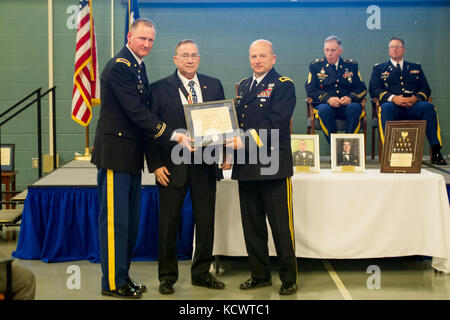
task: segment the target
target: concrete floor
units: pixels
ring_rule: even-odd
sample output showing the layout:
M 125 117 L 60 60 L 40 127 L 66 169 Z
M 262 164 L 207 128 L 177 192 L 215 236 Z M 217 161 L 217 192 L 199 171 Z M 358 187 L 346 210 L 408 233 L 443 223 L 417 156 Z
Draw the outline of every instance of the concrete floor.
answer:
M 247 257 L 221 257 L 219 261 L 219 273 L 217 277 L 226 284 L 226 290 L 210 290 L 205 288 L 192 286 L 190 282 L 190 261 L 179 261 L 179 280 L 174 286 L 176 294 L 165 296 L 158 293 L 157 261 L 133 262 L 130 273 L 133 279 L 147 285 L 149 291 L 144 294 L 143 300 L 345 300 L 450 300 L 450 275 L 435 272 L 431 267 L 431 260 L 427 257 L 414 256 L 382 259 L 328 260 L 298 258 L 299 274 L 299 288 L 297 294 L 290 296 L 281 296 L 277 293 L 281 284 L 278 275 L 276 258 L 273 258 L 272 286 L 250 291 L 241 291 L 238 285 L 249 277 Z M 114 298 L 102 296 L 100 292 L 101 269 L 99 264 L 86 261 L 76 261 L 56 263 L 47 263 L 37 260 L 15 260 L 21 265 L 30 269 L 35 274 L 37 283 L 36 300 L 117 300 Z M 9 227 L 2 230 L 0 242 L 0 254 L 9 255 L 15 250 L 19 231 L 17 227 Z M 79 269 L 80 288 L 73 288 L 73 268 Z M 217 269 L 213 268 L 211 272 L 215 273 Z

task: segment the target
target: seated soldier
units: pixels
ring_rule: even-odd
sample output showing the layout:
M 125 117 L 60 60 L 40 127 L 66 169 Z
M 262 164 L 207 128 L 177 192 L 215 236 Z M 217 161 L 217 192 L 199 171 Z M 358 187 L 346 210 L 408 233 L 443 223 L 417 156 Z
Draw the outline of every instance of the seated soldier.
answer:
M 362 80 L 356 61 L 340 58 L 342 52 L 341 41 L 337 36 L 328 36 L 324 42 L 324 48 L 325 58 L 317 59 L 310 64 L 309 69 L 310 70 L 307 81 L 305 85 L 307 96 L 313 99 L 313 104 L 315 116 L 318 119 L 321 126 L 329 143 L 331 134 L 337 132 L 336 123 L 336 119 L 346 120 L 346 133 L 357 133 L 360 128 L 360 119 L 365 116 L 360 103 L 367 93 L 366 86 Z
M 371 97 L 379 99 L 380 105 L 378 116 L 380 123 L 380 136 L 384 144 L 384 134 L 386 121 L 403 120 L 426 120 L 426 135 L 432 150 L 432 154 L 431 163 L 439 165 L 446 165 L 447 163 L 440 151 L 442 143 L 439 124 L 435 107 L 427 101 L 431 92 L 420 64 L 407 62 L 403 57 L 406 51 L 403 40 L 399 38 L 392 38 L 389 42 L 389 52 L 390 60 L 384 63 L 376 64 L 373 69 L 369 87 Z

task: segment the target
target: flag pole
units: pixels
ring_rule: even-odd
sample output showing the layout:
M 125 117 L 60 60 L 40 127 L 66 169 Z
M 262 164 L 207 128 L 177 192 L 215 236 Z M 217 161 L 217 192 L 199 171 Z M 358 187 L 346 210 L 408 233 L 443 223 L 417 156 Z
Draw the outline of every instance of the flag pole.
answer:
M 90 152 L 89 141 L 89 126 L 88 124 L 85 128 L 86 134 L 86 146 L 84 152 L 84 154 L 82 155 L 76 153 L 75 160 L 86 161 L 90 161 L 92 156 Z
M 90 29 L 89 27 L 91 45 L 90 47 L 91 53 L 90 68 L 89 70 L 90 76 L 89 80 L 94 80 L 98 81 L 98 73 L 96 57 L 96 50 L 93 18 L 92 5 L 91 0 L 89 0 L 88 7 L 89 5 L 89 16 Z M 89 117 L 89 121 L 85 122 L 85 145 L 84 154 L 82 155 L 78 153 L 75 154 L 75 160 L 90 161 L 92 156 L 90 151 L 89 136 L 89 125 L 90 119 Z M 91 101 L 88 102 L 88 106 L 90 110 L 90 118 L 92 115 L 92 107 L 100 103 L 99 96 L 95 95 L 94 96 Z M 96 89 L 94 94 L 98 93 Z

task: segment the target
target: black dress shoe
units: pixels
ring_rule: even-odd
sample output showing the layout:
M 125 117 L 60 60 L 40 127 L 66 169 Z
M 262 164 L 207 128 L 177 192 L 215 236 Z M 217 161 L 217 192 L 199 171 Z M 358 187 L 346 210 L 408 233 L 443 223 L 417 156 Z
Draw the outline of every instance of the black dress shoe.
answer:
M 206 287 L 212 289 L 223 289 L 225 288 L 225 284 L 218 280 L 214 277 L 211 275 L 204 279 L 192 279 L 192 285 L 197 286 L 201 286 Z
M 243 290 L 249 290 L 267 286 L 271 286 L 272 284 L 271 280 L 260 280 L 253 278 L 251 278 L 246 281 L 240 284 L 240 289 Z
M 442 155 L 440 151 L 435 151 L 437 152 L 432 152 L 432 156 L 431 160 L 432 164 L 441 165 L 447 165 L 447 163 L 446 161 Z
M 138 299 L 142 297 L 142 292 L 138 291 L 133 288 L 127 283 L 126 284 L 121 287 L 121 288 L 114 290 L 102 290 L 102 295 L 111 296 L 121 298 L 134 299 Z
M 287 282 L 283 282 L 280 289 L 279 294 L 282 295 L 288 295 L 295 294 L 297 291 L 297 286 L 295 283 Z
M 159 291 L 161 294 L 165 294 L 165 295 L 169 294 L 173 294 L 174 292 L 173 284 L 172 282 L 167 280 L 162 280 L 159 286 Z
M 128 283 L 130 286 L 131 287 L 137 291 L 140 291 L 142 293 L 146 292 L 147 290 L 146 286 L 143 284 L 138 283 L 134 281 L 131 278 L 130 280 L 129 278 Z

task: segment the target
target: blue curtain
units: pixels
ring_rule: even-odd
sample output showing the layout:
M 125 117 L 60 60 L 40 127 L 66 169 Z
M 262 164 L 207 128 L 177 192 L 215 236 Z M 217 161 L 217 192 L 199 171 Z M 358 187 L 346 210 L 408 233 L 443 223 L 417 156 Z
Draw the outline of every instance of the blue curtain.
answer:
M 37 259 L 46 262 L 54 262 L 84 260 L 99 262 L 98 220 L 99 207 L 96 187 L 33 187 L 28 189 L 28 194 L 25 201 L 17 248 L 12 255 L 17 258 L 33 260 Z M 157 260 L 158 254 L 158 190 L 156 186 L 142 188 L 141 204 L 140 228 L 136 245 L 133 256 L 133 260 Z M 178 247 L 179 259 L 190 259 L 192 255 L 193 232 L 194 226 L 190 195 L 188 191 L 182 212 L 178 241 Z

